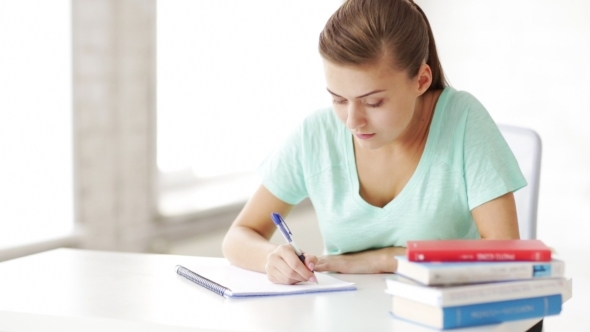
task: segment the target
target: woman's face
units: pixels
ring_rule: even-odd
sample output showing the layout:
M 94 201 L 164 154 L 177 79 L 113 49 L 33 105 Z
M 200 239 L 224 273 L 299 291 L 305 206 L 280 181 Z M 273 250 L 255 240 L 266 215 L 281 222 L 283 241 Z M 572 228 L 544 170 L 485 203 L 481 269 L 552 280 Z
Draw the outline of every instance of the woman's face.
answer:
M 388 146 L 401 137 L 409 126 L 413 117 L 418 97 L 423 93 L 418 78 L 412 79 L 404 72 L 393 69 L 382 61 L 377 65 L 357 66 L 347 66 L 337 65 L 324 59 L 324 68 L 328 91 L 333 98 L 333 107 L 337 116 L 351 131 L 360 147 L 373 150 Z

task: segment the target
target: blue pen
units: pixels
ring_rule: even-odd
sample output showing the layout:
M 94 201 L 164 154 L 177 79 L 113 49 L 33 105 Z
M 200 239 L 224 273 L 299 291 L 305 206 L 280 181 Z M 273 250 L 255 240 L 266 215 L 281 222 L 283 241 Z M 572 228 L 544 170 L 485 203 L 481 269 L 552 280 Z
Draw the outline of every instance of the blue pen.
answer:
M 279 213 L 271 213 L 271 218 L 284 237 L 287 242 L 294 250 L 299 259 L 305 264 L 305 257 L 301 251 L 296 244 L 291 235 L 293 235 L 285 222 L 282 217 Z

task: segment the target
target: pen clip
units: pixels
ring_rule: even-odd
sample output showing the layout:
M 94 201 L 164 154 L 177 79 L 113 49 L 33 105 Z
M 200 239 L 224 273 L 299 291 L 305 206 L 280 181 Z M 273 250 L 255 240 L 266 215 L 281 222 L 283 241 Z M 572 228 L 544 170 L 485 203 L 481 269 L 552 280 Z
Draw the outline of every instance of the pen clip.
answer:
M 288 226 L 282 217 L 279 214 L 279 218 L 280 218 L 282 223 L 288 232 L 290 236 L 291 234 L 292 236 L 292 233 L 289 228 Z
M 272 213 L 271 216 L 272 219 L 275 224 L 283 234 L 288 243 L 292 242 L 291 236 L 292 234 L 289 228 L 286 223 L 283 219 L 281 215 L 278 213 Z

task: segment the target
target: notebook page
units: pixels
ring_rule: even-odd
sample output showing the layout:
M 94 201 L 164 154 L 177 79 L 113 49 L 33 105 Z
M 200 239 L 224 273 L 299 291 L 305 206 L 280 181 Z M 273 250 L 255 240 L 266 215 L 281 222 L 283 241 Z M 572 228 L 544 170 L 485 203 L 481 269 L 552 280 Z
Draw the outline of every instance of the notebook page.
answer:
M 185 267 L 192 271 L 231 290 L 233 296 L 250 296 L 273 295 L 328 291 L 345 290 L 352 290 L 356 289 L 354 283 L 343 281 L 324 273 L 315 272 L 318 284 L 309 282 L 292 285 L 287 285 L 275 284 L 269 281 L 266 274 L 247 270 L 232 266 L 192 266 L 188 265 Z

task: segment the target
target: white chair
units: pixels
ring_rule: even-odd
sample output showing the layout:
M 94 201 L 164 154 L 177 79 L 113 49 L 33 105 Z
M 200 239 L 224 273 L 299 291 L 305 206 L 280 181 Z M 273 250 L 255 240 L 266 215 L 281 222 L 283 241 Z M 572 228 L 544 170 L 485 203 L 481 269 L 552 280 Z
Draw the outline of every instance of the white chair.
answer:
M 526 179 L 528 185 L 514 193 L 516 204 L 520 236 L 521 239 L 535 239 L 537 232 L 537 217 L 540 171 L 542 146 L 540 136 L 534 131 L 527 128 L 505 125 L 498 125 L 501 132 L 511 149 L 517 160 L 521 170 Z

